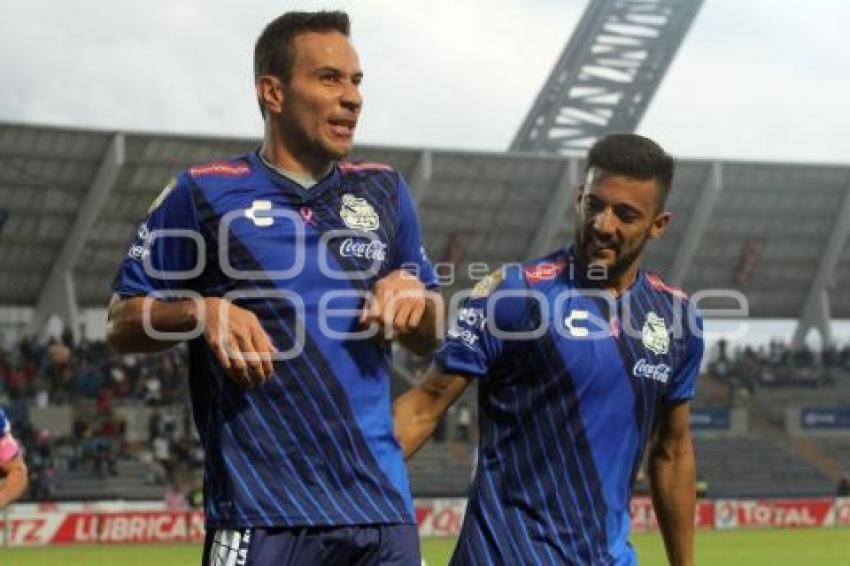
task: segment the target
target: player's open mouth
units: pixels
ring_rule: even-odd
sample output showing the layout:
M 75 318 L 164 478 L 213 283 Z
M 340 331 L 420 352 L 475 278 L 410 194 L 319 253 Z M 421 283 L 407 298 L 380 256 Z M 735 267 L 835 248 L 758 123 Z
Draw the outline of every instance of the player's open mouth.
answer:
M 353 137 L 354 132 L 356 125 L 356 121 L 342 118 L 328 120 L 332 131 L 335 136 L 348 139 Z
M 616 254 L 617 247 L 615 243 L 610 241 L 603 241 L 595 237 L 591 236 L 589 242 L 590 251 L 592 255 L 599 255 Z

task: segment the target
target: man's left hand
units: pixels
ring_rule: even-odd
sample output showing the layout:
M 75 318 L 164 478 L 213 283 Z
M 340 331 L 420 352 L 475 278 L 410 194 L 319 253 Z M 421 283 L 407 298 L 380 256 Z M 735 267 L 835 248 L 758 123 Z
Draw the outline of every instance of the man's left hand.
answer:
M 377 281 L 363 308 L 360 318 L 361 325 L 366 326 L 376 324 L 382 332 L 384 339 L 391 340 L 396 337 L 416 332 L 420 327 L 426 308 L 426 301 L 427 291 L 424 285 L 416 276 L 405 270 L 400 269 L 390 273 L 381 279 Z

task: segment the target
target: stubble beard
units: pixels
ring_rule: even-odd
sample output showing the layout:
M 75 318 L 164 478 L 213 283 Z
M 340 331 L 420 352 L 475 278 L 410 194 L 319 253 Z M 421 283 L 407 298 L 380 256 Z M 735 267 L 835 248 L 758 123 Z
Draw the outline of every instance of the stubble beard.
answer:
M 607 264 L 594 261 L 587 254 L 587 242 L 581 226 L 577 224 L 574 236 L 576 253 L 580 262 L 589 273 L 593 275 L 592 279 L 600 283 L 612 283 L 617 281 L 634 265 L 638 262 L 649 239 L 649 233 L 645 234 L 638 245 L 621 255 L 617 255 L 613 263 Z M 617 246 L 615 253 L 619 254 L 621 247 Z

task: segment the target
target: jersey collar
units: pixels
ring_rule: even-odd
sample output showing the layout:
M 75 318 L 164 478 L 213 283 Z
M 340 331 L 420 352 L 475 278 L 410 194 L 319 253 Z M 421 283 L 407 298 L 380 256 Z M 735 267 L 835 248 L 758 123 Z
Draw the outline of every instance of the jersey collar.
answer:
M 253 166 L 283 191 L 287 196 L 292 197 L 298 202 L 307 203 L 315 200 L 324 193 L 340 185 L 340 175 L 337 163 L 334 163 L 329 172 L 309 189 L 305 189 L 297 183 L 267 165 L 259 154 L 259 147 L 248 155 Z

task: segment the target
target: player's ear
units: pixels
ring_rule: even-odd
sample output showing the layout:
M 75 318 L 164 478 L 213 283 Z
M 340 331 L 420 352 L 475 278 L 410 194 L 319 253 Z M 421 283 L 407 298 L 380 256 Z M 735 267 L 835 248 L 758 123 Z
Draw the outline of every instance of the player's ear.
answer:
M 658 239 L 664 234 L 672 218 L 672 214 L 668 211 L 663 211 L 655 216 L 650 227 L 650 237 L 653 239 Z
M 255 84 L 257 98 L 261 106 L 267 113 L 278 114 L 282 111 L 284 99 L 284 92 L 279 78 L 269 75 L 262 75 L 257 80 Z
M 583 183 L 579 184 L 576 190 L 575 204 L 577 213 L 581 211 L 581 203 L 584 192 L 585 187 Z

